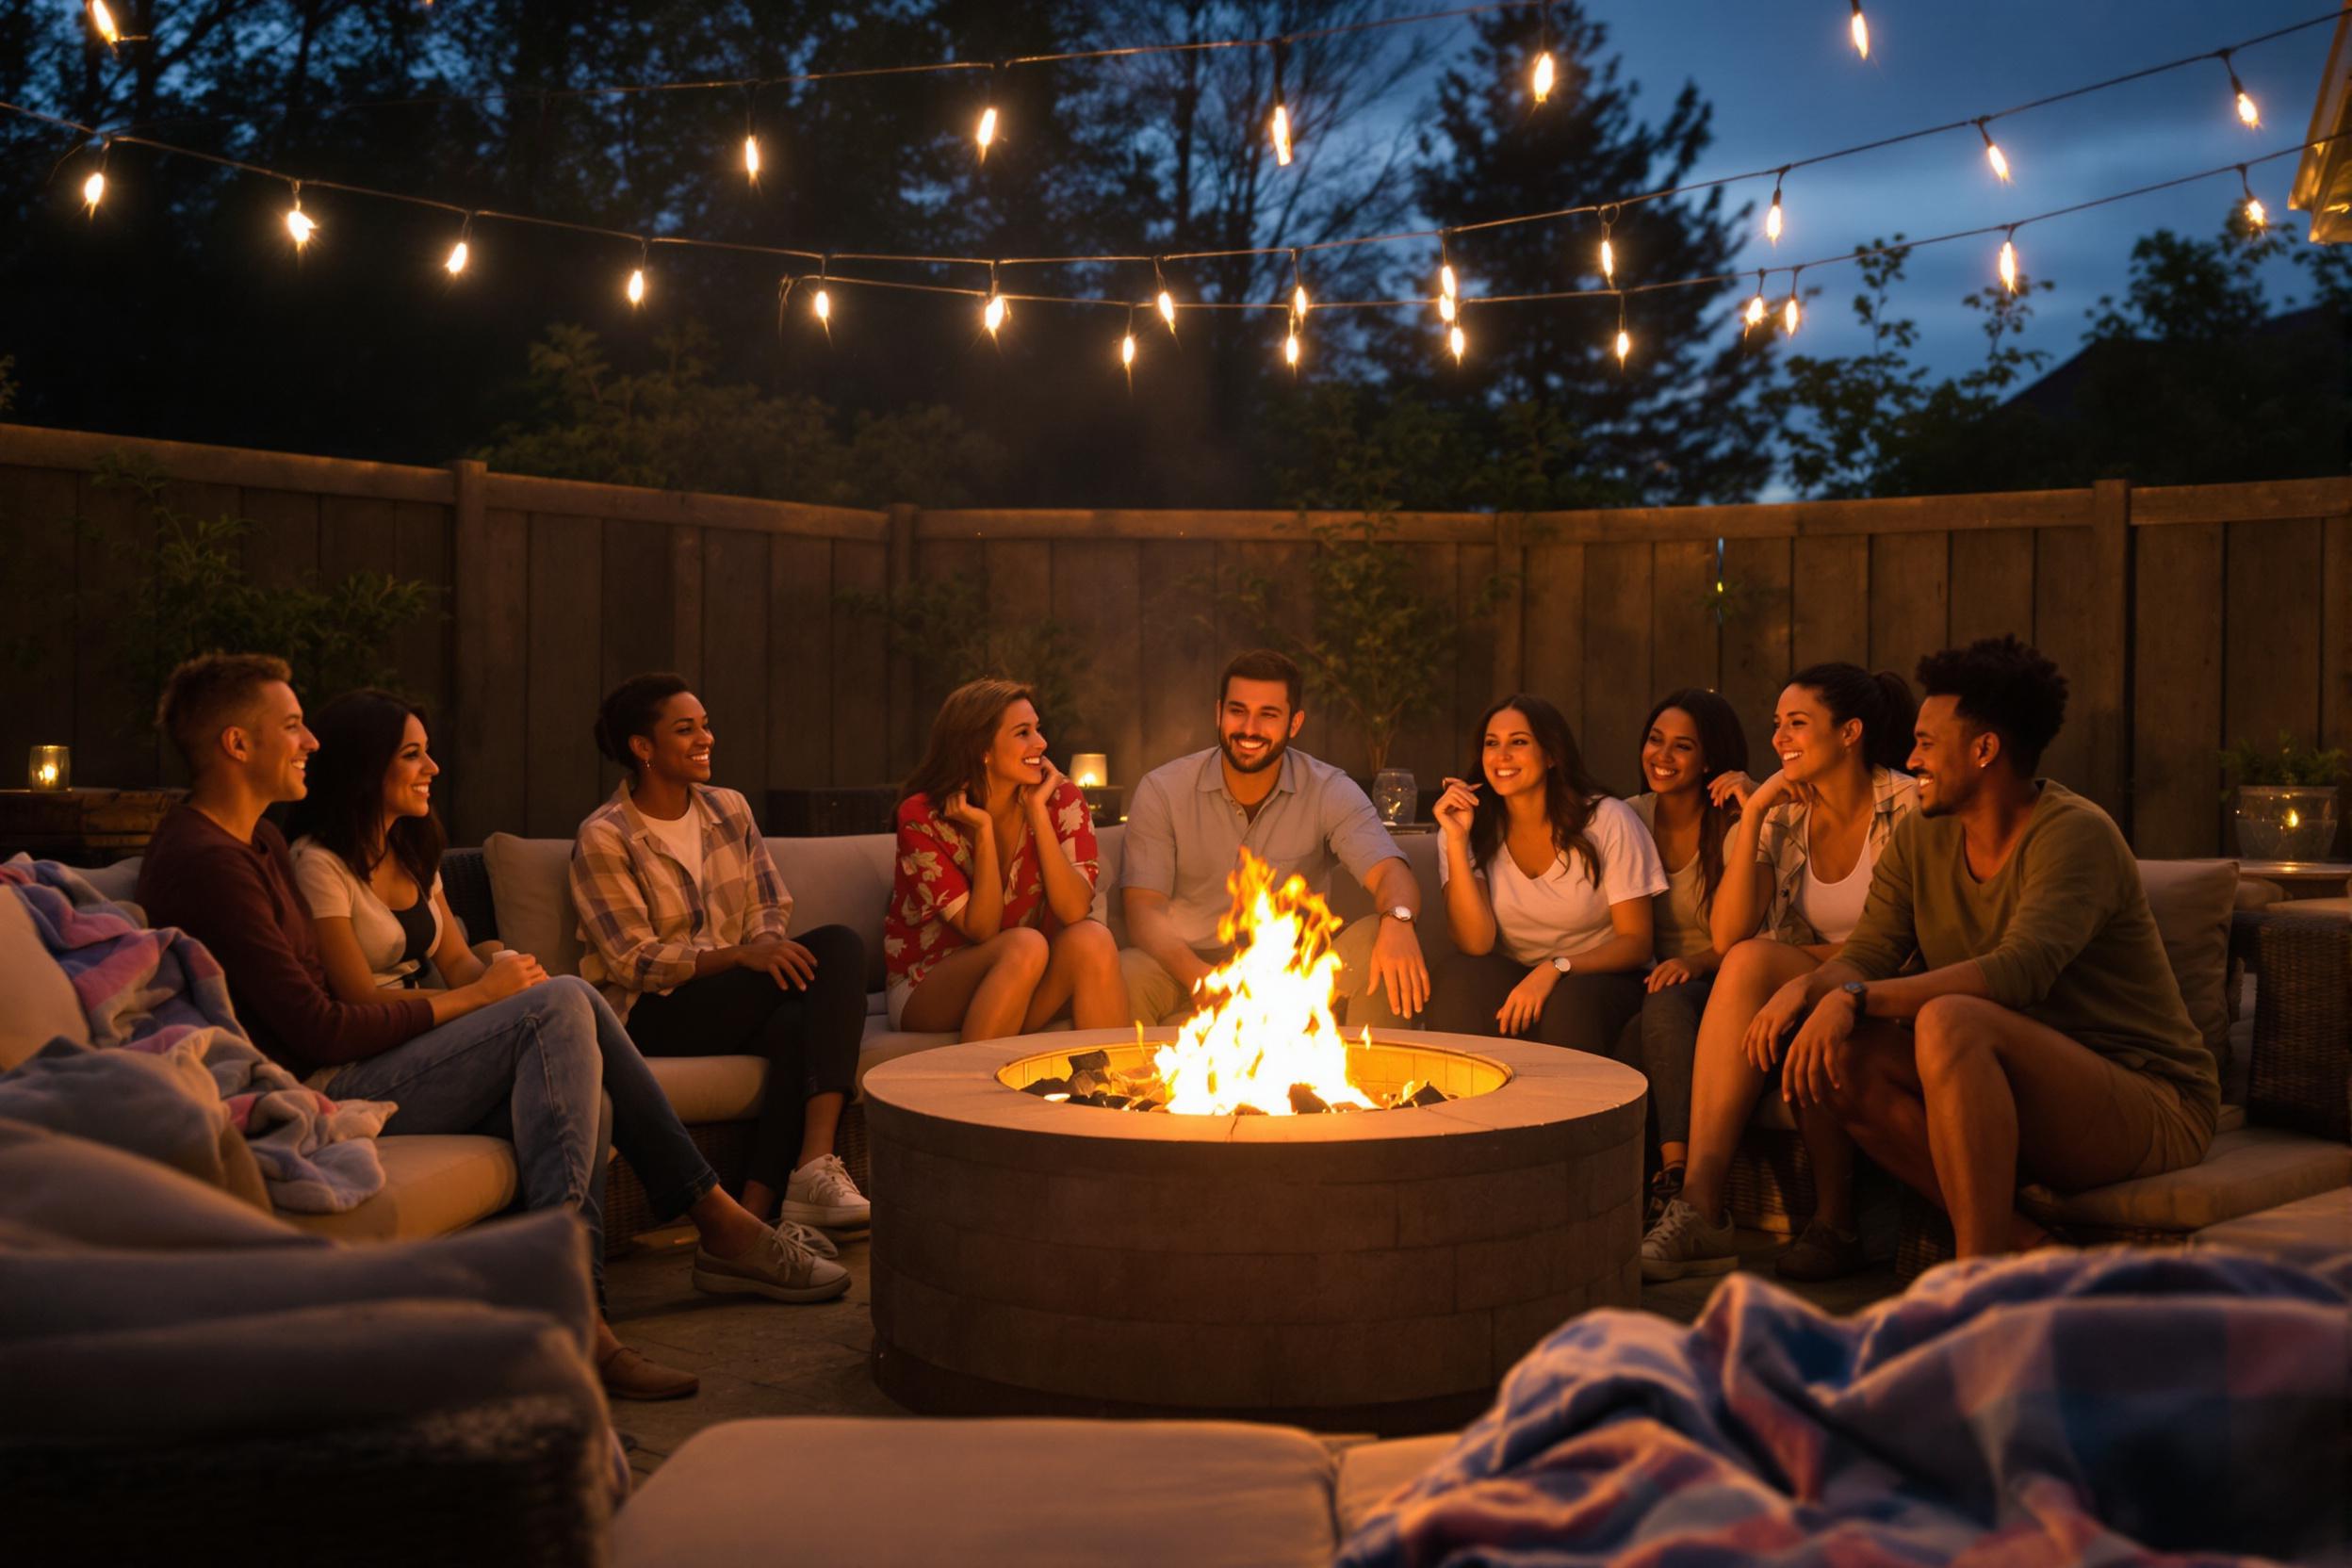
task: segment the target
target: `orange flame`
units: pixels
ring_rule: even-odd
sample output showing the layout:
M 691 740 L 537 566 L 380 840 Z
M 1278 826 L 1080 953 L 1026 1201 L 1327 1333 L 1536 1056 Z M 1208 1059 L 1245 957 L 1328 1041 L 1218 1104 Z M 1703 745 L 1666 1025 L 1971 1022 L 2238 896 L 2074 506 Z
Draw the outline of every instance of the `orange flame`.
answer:
M 1245 1105 L 1268 1115 L 1291 1115 L 1291 1086 L 1304 1085 L 1328 1104 L 1371 1109 L 1375 1103 L 1348 1081 L 1348 1044 L 1330 1004 L 1341 970 L 1332 944 L 1344 923 L 1295 874 L 1277 885 L 1275 868 L 1246 852 L 1228 883 L 1233 903 L 1217 925 L 1220 941 L 1239 944 L 1232 957 L 1195 988 L 1201 1008 L 1183 1024 L 1176 1039 L 1154 1054 L 1154 1067 L 1167 1086 L 1168 1112 L 1223 1116 Z

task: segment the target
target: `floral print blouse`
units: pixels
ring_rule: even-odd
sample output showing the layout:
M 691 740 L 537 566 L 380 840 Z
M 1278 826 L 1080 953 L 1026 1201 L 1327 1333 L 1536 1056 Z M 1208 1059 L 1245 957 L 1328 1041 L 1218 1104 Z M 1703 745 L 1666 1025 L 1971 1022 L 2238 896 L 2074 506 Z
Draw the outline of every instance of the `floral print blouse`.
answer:
M 884 954 L 888 985 L 913 987 L 944 956 L 971 942 L 950 919 L 970 898 L 973 849 L 963 832 L 936 809 L 927 795 L 919 792 L 901 802 L 896 814 L 896 854 L 892 890 L 885 923 Z M 1036 926 L 1051 936 L 1062 927 L 1044 897 L 1042 866 L 1035 835 L 1025 828 L 1020 845 L 1004 868 L 1003 927 Z M 1059 842 L 1091 887 L 1099 879 L 1098 846 L 1087 804 L 1077 786 L 1064 781 L 1052 798 L 1048 811 Z

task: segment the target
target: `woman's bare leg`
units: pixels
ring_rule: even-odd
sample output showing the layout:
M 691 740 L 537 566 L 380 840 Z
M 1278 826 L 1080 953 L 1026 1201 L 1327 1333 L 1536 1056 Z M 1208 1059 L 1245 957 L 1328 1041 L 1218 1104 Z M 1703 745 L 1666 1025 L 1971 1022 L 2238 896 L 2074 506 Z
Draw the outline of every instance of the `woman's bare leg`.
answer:
M 997 1038 L 1021 1033 L 1030 999 L 1047 967 L 1050 948 L 1042 933 L 1029 927 L 1013 927 L 977 944 L 959 949 L 939 961 L 918 982 L 902 1014 L 902 1027 L 912 1032 L 958 1032 L 964 1040 Z
M 1030 1000 L 1024 1022 L 1025 1031 L 1036 1031 L 1069 1005 L 1073 1026 L 1086 1029 L 1123 1027 L 1131 1019 L 1116 942 L 1106 925 L 1088 919 L 1061 930 L 1051 941 L 1049 963 Z
M 1769 1077 L 1746 1056 L 1742 1041 L 1752 1018 L 1782 985 L 1817 968 L 1819 962 L 1800 948 L 1764 939 L 1740 943 L 1724 958 L 1702 1018 L 1693 1071 L 1690 1136 L 1683 1198 L 1712 1222 L 1724 1212 L 1724 1189 L 1730 1160 Z

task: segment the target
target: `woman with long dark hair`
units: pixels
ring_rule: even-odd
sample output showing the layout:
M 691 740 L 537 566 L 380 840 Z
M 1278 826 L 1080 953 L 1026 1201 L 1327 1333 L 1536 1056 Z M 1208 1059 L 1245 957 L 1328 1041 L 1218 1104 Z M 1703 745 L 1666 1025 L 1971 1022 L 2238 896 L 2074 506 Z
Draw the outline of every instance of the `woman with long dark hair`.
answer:
M 1443 834 L 1441 869 L 1449 931 L 1458 950 L 1432 988 L 1429 1028 L 1465 1034 L 1532 1035 L 1553 1045 L 1608 1054 L 1642 1003 L 1641 974 L 1652 958 L 1652 899 L 1669 887 L 1653 841 L 1637 815 L 1590 776 L 1567 723 L 1551 702 L 1521 693 L 1496 702 L 1478 721 L 1474 782 L 1449 777 L 1434 811 Z
M 1743 773 L 1724 773 L 1709 785 L 1710 799 L 1741 808 L 1710 914 L 1713 938 L 1725 956 L 1701 1020 L 1693 1073 L 1688 1172 L 1681 1195 L 1668 1201 L 1642 1245 L 1644 1277 L 1655 1281 L 1729 1270 L 1738 1259 L 1723 1200 L 1731 1155 L 1760 1095 L 1778 1071 L 1785 1041 L 1778 1029 L 1756 1027 L 1778 992 L 1803 993 L 1805 976 L 1837 953 L 1862 915 L 1876 862 L 1898 821 L 1918 807 L 1918 786 L 1900 767 L 1909 757 L 1917 704 L 1900 675 L 1826 662 L 1797 672 L 1779 696 L 1772 739 L 1781 768 L 1759 785 Z M 1810 1156 L 1817 1200 L 1811 1222 L 1776 1264 L 1781 1273 L 1800 1280 L 1834 1279 L 1864 1266 L 1853 1208 L 1853 1145 L 1834 1117 L 1816 1105 L 1801 1109 L 1797 1119 Z
M 596 744 L 627 776 L 612 798 L 580 825 L 571 858 L 570 885 L 583 941 L 582 975 L 597 986 L 647 1056 L 759 1055 L 769 1064 L 742 1199 L 752 1214 L 848 1234 L 868 1229 L 872 1209 L 834 1151 L 837 1127 L 856 1076 L 866 1015 L 866 948 L 856 930 L 836 923 L 789 935 L 793 904 L 743 795 L 711 783 L 714 736 L 709 714 L 681 676 L 662 671 L 630 678 L 604 698 L 594 729 Z
M 885 934 L 888 1010 L 893 1026 L 915 1031 L 955 1031 L 969 1041 L 1032 1032 L 1067 1009 L 1077 1028 L 1121 1027 L 1129 1016 L 1115 940 L 1106 925 L 1090 918 L 1100 866 L 1087 802 L 1051 760 L 1031 688 L 1008 680 L 983 678 L 951 693 L 935 719 L 925 755 L 903 789 L 896 817 L 897 855 Z
M 1744 774 L 1748 766 L 1748 743 L 1735 709 L 1715 691 L 1688 687 L 1668 694 L 1654 706 L 1644 725 L 1641 762 L 1646 792 L 1627 801 L 1654 836 L 1670 886 L 1654 903 L 1655 962 L 1647 978 L 1641 1018 L 1642 1066 L 1649 1079 L 1659 1165 L 1652 1180 L 1650 1217 L 1654 1220 L 1682 1185 L 1689 1136 L 1691 1077 L 1699 1023 L 1723 952 L 1716 946 L 1709 917 L 1724 874 L 1726 846 L 1739 812 L 1734 801 L 1714 799 L 1709 787 L 1725 774 Z

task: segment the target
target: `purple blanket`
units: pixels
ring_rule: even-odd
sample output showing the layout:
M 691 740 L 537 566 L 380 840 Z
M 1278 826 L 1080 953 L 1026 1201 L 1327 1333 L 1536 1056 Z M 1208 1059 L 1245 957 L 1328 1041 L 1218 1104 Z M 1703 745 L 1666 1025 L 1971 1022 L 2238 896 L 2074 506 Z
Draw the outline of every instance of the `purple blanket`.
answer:
M 1343 1548 L 1347 1568 L 1502 1564 L 1524 1568 L 1773 1563 L 2038 1565 L 2240 1563 L 2250 1557 L 2344 1561 L 2352 1439 L 2352 1255 L 2311 1272 L 2236 1253 L 2116 1249 L 1951 1264 L 1924 1275 L 1906 1295 L 1835 1319 L 1752 1275 L 1731 1276 L 1690 1328 L 1639 1312 L 1595 1311 L 1564 1325 L 1511 1369 L 1493 1407 L 1437 1465 L 1380 1505 Z
M 382 1188 L 384 1176 L 373 1138 L 397 1107 L 391 1102 L 336 1101 L 309 1088 L 253 1046 L 236 1021 L 222 971 L 207 950 L 177 928 L 151 929 L 130 919 L 67 867 L 20 857 L 0 865 L 0 889 L 22 901 L 52 958 L 73 984 L 92 1035 L 90 1051 L 60 1039 L 15 1070 L 26 1076 L 73 1072 L 77 1093 L 105 1093 L 105 1052 L 118 1049 L 195 1067 L 170 1079 L 215 1106 L 214 1112 L 245 1135 L 275 1208 L 296 1212 L 335 1212 L 354 1207 Z

